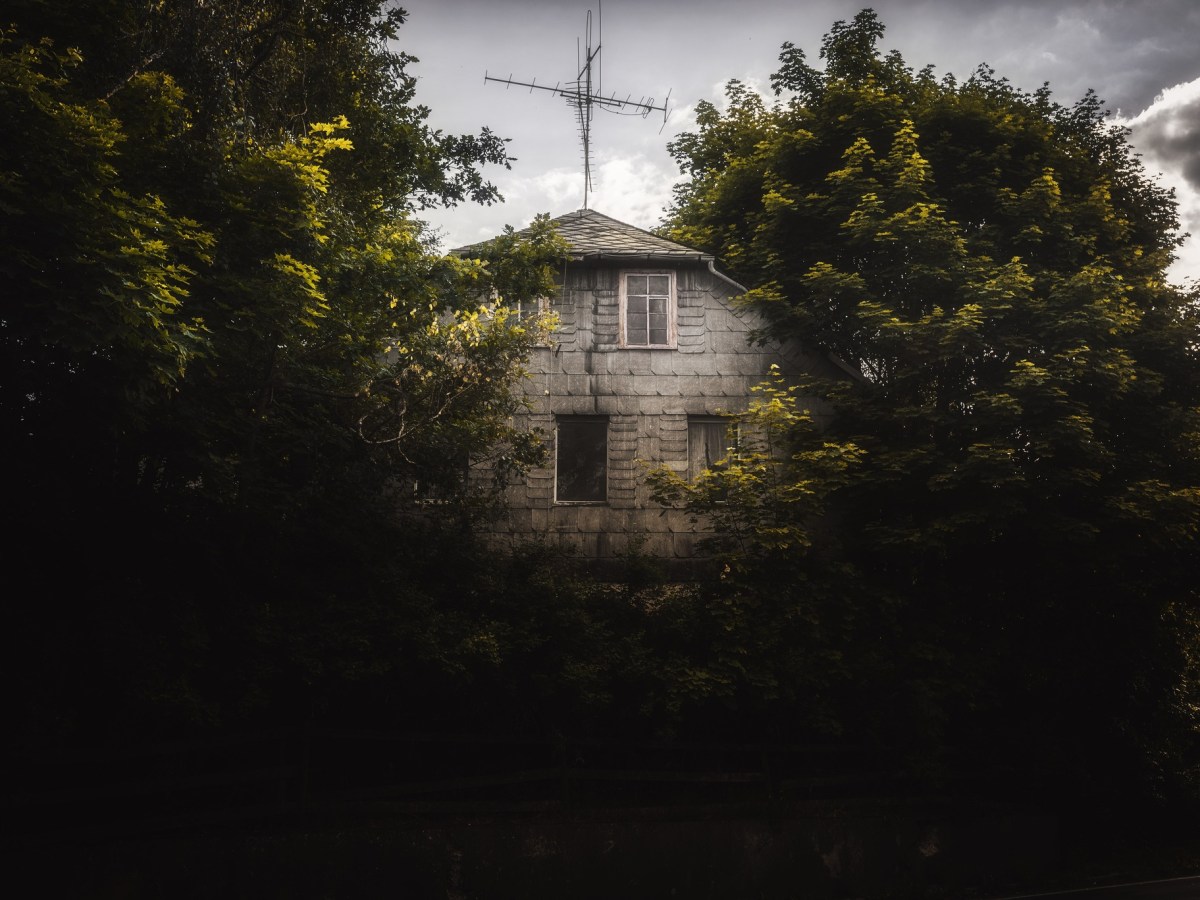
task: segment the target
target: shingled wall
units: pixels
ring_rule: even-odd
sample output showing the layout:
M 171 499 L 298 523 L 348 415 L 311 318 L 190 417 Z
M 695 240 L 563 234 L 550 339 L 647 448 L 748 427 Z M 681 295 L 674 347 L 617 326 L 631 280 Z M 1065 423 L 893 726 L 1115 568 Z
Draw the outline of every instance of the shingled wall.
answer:
M 528 367 L 533 376 L 523 385 L 531 410 L 518 424 L 541 430 L 549 444 L 549 467 L 533 471 L 508 493 L 508 515 L 495 525 L 490 537 L 502 546 L 532 541 L 551 543 L 584 559 L 610 559 L 636 547 L 647 554 L 681 562 L 696 558 L 697 543 L 708 531 L 679 510 L 665 510 L 651 501 L 644 477 L 649 469 L 662 465 L 688 471 L 688 417 L 708 417 L 744 411 L 752 400 L 751 388 L 766 379 L 773 364 L 779 364 L 785 375 L 812 372 L 835 377 L 857 377 L 832 357 L 805 351 L 799 346 L 752 343 L 751 334 L 763 324 L 756 315 L 732 302 L 743 289 L 717 273 L 713 256 L 588 209 L 579 209 L 551 220 L 571 250 L 553 307 L 560 321 L 550 345 L 535 351 Z M 556 420 L 565 416 L 606 417 L 608 462 L 606 501 L 601 503 L 555 502 Z M 671 349 L 622 347 L 619 300 L 622 272 L 656 273 L 675 272 L 676 305 Z M 470 245 L 451 252 L 470 257 L 485 245 Z M 818 402 L 805 404 L 821 415 Z
M 619 346 L 618 286 L 623 267 L 620 261 L 590 261 L 571 265 L 553 306 L 561 321 L 551 346 L 538 349 L 529 363 L 532 376 L 524 385 L 531 407 L 526 424 L 543 432 L 550 444 L 549 467 L 533 470 L 524 483 L 509 489 L 509 515 L 495 527 L 494 538 L 500 542 L 547 541 L 580 558 L 610 558 L 636 546 L 649 555 L 678 559 L 691 559 L 705 530 L 679 510 L 666 510 L 651 501 L 644 477 L 649 468 L 663 463 L 685 474 L 688 461 L 688 417 L 740 412 L 749 405 L 752 387 L 765 379 L 773 362 L 793 369 L 805 361 L 786 357 L 777 346 L 751 344 L 750 333 L 760 323 L 753 314 L 733 307 L 734 286 L 699 261 L 682 261 L 670 266 L 630 263 L 627 269 L 675 269 L 678 302 L 677 349 L 626 349 Z M 608 417 L 608 501 L 602 504 L 554 502 L 555 416 L 595 415 Z

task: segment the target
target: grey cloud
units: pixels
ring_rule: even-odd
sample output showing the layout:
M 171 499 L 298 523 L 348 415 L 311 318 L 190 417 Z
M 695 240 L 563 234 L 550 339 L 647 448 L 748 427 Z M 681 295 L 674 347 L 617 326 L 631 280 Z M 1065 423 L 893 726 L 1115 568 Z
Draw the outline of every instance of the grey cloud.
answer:
M 1200 32 L 1200 5 L 1191 0 L 969 0 L 877 0 L 874 4 L 888 28 L 885 45 L 899 37 L 927 52 L 928 60 L 905 54 L 909 64 L 935 63 L 940 71 L 950 68 L 964 76 L 974 63 L 986 62 L 1027 90 L 1048 80 L 1057 100 L 1069 104 L 1092 88 L 1112 110 L 1128 116 L 1148 107 L 1163 86 L 1183 82 L 1200 75 L 1195 39 Z M 963 60 L 963 55 L 982 51 L 982 58 Z
M 1200 90 L 1186 103 L 1151 110 L 1134 125 L 1132 138 L 1143 153 L 1165 167 L 1177 169 L 1191 186 L 1200 191 Z

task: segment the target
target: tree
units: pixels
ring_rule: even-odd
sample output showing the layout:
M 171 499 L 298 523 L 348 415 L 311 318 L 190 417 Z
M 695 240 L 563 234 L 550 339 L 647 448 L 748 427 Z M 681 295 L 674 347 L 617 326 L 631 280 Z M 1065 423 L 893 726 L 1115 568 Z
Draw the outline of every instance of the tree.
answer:
M 550 320 L 516 323 L 505 307 L 547 293 L 563 246 L 546 224 L 481 261 L 446 258 L 435 252 L 418 214 L 430 205 L 498 199 L 480 168 L 508 164 L 504 142 L 493 134 L 448 136 L 429 127 L 406 55 L 393 49 L 406 13 L 379 0 L 279 0 L 258 4 L 116 0 L 87 8 L 57 0 L 24 0 L 6 7 L 0 33 L 0 126 L 20 138 L 0 146 L 0 273 L 6 305 L 0 317 L 0 406 L 8 451 L 21 477 L 10 498 L 10 515 L 25 524 L 13 554 L 32 573 L 59 571 L 51 590 L 58 603 L 90 597 L 79 617 L 61 618 L 58 605 L 22 604 L 23 706 L 62 729 L 106 706 L 87 692 L 146 698 L 196 722 L 241 703 L 264 685 L 265 659 L 293 669 L 293 692 L 331 671 L 367 670 L 379 660 L 334 665 L 313 650 L 332 633 L 342 653 L 368 643 L 359 629 L 395 591 L 429 589 L 399 564 L 438 544 L 431 516 L 417 528 L 395 512 L 407 502 L 399 483 L 440 484 L 472 508 L 456 462 L 466 455 L 497 458 L 496 473 L 516 471 L 538 456 L 537 441 L 512 429 L 513 383 Z M 44 667 L 66 658 L 79 694 L 46 701 L 41 692 L 65 689 Z M 445 526 L 463 540 L 458 516 Z
M 1102 779 L 1104 766 L 1067 766 L 1081 757 L 1108 762 L 1137 748 L 1146 778 L 1180 771 L 1199 722 L 1194 665 L 1200 532 L 1200 328 L 1196 295 L 1167 282 L 1164 272 L 1180 240 L 1173 197 L 1145 175 L 1122 129 L 1105 124 L 1103 104 L 1091 93 L 1069 108 L 1054 101 L 1048 87 L 1024 93 L 983 65 L 963 81 L 909 68 L 897 53 L 878 53 L 883 24 L 868 10 L 835 25 L 822 44 L 823 71 L 809 66 L 801 49 L 785 43 L 770 103 L 737 81 L 728 84 L 726 110 L 700 104 L 697 132 L 682 135 L 669 147 L 687 179 L 677 188 L 665 233 L 719 255 L 751 290 L 747 299 L 767 316 L 772 336 L 814 344 L 861 368 L 866 383 L 806 383 L 835 413 L 830 430 L 792 429 L 791 484 L 817 481 L 831 515 L 817 532 L 823 549 L 847 565 L 836 570 L 847 596 L 901 604 L 893 640 L 908 680 L 907 699 L 883 702 L 955 741 L 996 742 L 1016 758 L 1060 756 L 1056 774 L 1069 770 Z M 783 504 L 775 528 L 811 534 L 812 506 Z M 851 476 L 812 463 L 823 446 L 858 452 Z M 798 544 L 786 540 L 775 556 L 794 557 Z
M 90 434 L 123 446 L 45 468 L 60 471 L 83 466 L 90 484 L 149 476 L 159 492 L 204 480 L 210 497 L 244 495 L 271 466 L 283 482 L 262 486 L 284 500 L 293 488 L 277 465 L 282 459 L 306 470 L 305 446 L 328 453 L 366 418 L 379 419 L 379 361 L 388 347 L 426 346 L 426 363 L 460 357 L 462 329 L 433 329 L 446 347 L 430 346 L 430 321 L 476 308 L 478 291 L 489 291 L 487 270 L 433 255 L 413 213 L 428 204 L 495 200 L 477 165 L 507 162 L 502 142 L 490 134 L 453 138 L 424 125 L 428 111 L 416 105 L 408 57 L 389 48 L 406 13 L 364 0 L 299 4 L 281 1 L 248 8 L 235 4 L 112 3 L 100 17 L 63 3 L 19 3 L 5 49 L 6 126 L 26 135 L 5 157 L 4 273 L 13 299 L 1 334 L 19 376 L 5 382 L 9 422 L 38 420 L 29 455 L 34 460 L 84 427 L 78 413 L 95 410 Z M 490 370 L 480 382 L 493 388 L 460 396 L 455 412 L 467 418 L 498 402 L 530 337 L 487 320 L 511 338 L 505 376 Z M 394 440 L 386 445 L 395 460 L 420 454 Z M 54 403 L 85 393 L 91 398 L 68 413 Z M 123 473 L 96 471 L 97 458 L 124 466 Z M 423 440 L 424 429 L 403 429 L 408 442 Z M 496 341 L 475 341 L 469 347 L 499 350 Z M 548 277 L 535 264 L 528 280 Z M 422 416 L 406 399 L 408 418 Z

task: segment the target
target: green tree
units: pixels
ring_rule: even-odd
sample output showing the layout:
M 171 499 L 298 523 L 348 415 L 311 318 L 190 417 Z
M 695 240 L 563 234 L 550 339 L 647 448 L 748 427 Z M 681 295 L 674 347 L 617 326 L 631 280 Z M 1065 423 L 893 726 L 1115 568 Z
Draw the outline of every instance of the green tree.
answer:
M 480 169 L 508 163 L 503 141 L 491 134 L 448 136 L 428 126 L 428 110 L 416 102 L 412 58 L 395 49 L 406 13 L 379 0 L 243 3 L 25 0 L 6 6 L 0 32 L 0 127 L 21 138 L 0 145 L 1 411 L 7 448 L 21 477 L 10 495 L 10 513 L 25 524 L 13 555 L 31 574 L 60 569 L 50 591 L 58 604 L 90 597 L 81 616 L 64 620 L 57 605 L 21 604 L 22 705 L 68 729 L 72 719 L 40 692 L 79 689 L 62 708 L 103 710 L 97 695 L 142 697 L 196 720 L 215 715 L 216 699 L 247 709 L 253 691 L 290 679 L 293 693 L 330 675 L 381 666 L 362 630 L 398 592 L 431 592 L 404 564 L 450 550 L 435 533 L 442 525 L 460 541 L 476 503 L 457 461 L 490 456 L 500 476 L 537 459 L 538 443 L 510 426 L 523 359 L 551 321 L 516 322 L 505 307 L 548 293 L 563 245 L 546 223 L 473 261 L 437 254 L 418 214 L 430 205 L 497 200 Z M 418 527 L 396 511 L 422 511 L 398 485 L 416 481 L 462 498 L 462 516 L 424 516 Z M 64 658 L 74 679 L 38 677 Z M 320 647 L 362 657 L 332 662 Z
M 787 480 L 796 489 L 815 480 L 834 515 L 822 520 L 817 539 L 847 566 L 834 569 L 848 597 L 901 604 L 892 638 L 907 687 L 878 693 L 876 708 L 897 711 L 890 727 L 990 745 L 1096 779 L 1122 752 L 1141 759 L 1140 776 L 1164 778 L 1167 755 L 1178 772 L 1198 722 L 1194 659 L 1200 539 L 1200 328 L 1195 294 L 1168 283 L 1164 273 L 1180 240 L 1173 197 L 1145 174 L 1122 129 L 1108 125 L 1095 95 L 1062 107 L 1046 87 L 1027 94 L 983 66 L 963 81 L 909 68 L 897 53 L 879 54 L 883 25 L 870 10 L 835 25 L 822 44 L 823 71 L 809 65 L 799 47 L 784 44 L 771 103 L 737 82 L 728 84 L 725 109 L 700 104 L 697 131 L 681 135 L 670 148 L 687 179 L 678 189 L 665 232 L 675 239 L 716 253 L 751 290 L 748 300 L 766 315 L 773 336 L 819 346 L 860 368 L 864 383 L 805 383 L 835 414 L 828 432 L 792 428 Z M 812 532 L 812 509 L 777 504 L 778 558 L 794 555 Z M 812 464 L 823 447 L 856 448 L 853 473 Z M 733 467 L 715 477 L 744 485 L 744 473 Z
M 410 57 L 391 49 L 406 13 L 366 0 L 297 4 L 110 3 L 100 15 L 62 3 L 17 3 L 6 49 L 7 126 L 28 136 L 6 157 L 5 271 L 13 300 L 3 331 L 12 363 L 29 377 L 6 382 L 10 421 L 28 420 L 47 408 L 29 456 L 35 459 L 82 426 L 79 419 L 53 407 L 56 397 L 92 393 L 92 438 L 120 445 L 52 469 L 86 468 L 90 484 L 151 477 L 159 492 L 205 481 L 206 497 L 239 503 L 259 488 L 284 503 L 294 490 L 280 463 L 309 472 L 315 446 L 326 455 L 339 445 L 361 464 L 379 460 L 347 438 L 369 414 L 379 419 L 379 361 L 387 347 L 416 345 L 407 335 L 424 334 L 428 357 L 438 353 L 428 320 L 474 308 L 488 272 L 434 255 L 414 213 L 431 204 L 495 200 L 496 192 L 477 171 L 482 163 L 507 164 L 502 142 L 493 135 L 445 136 L 424 124 L 429 111 L 416 104 Z M 515 357 L 532 343 L 529 336 L 491 320 L 497 329 L 488 341 L 457 342 L 462 332 L 444 328 L 443 362 L 473 350 Z M 491 388 L 463 394 L 439 418 L 480 414 L 501 422 L 507 378 L 490 371 L 478 382 Z M 391 441 L 392 459 L 413 458 L 419 450 Z M 125 469 L 101 473 L 86 460 L 99 458 Z M 409 446 L 426 438 L 425 428 L 404 429 Z M 404 402 L 410 419 L 422 418 L 411 396 Z M 541 268 L 527 278 L 544 290 Z

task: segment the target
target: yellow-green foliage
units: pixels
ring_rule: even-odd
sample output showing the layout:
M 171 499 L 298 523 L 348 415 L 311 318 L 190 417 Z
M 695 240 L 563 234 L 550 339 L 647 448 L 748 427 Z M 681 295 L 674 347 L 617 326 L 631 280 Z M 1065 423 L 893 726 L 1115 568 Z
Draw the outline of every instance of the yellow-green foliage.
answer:
M 871 10 L 834 26 L 821 48 L 824 70 L 810 66 L 800 48 L 785 44 L 771 102 L 731 81 L 725 111 L 702 102 L 695 129 L 670 145 L 684 173 L 664 233 L 717 254 L 750 289 L 748 298 L 768 319 L 770 336 L 831 352 L 863 373 L 863 382 L 806 383 L 831 415 L 823 438 L 789 412 L 772 414 L 792 458 L 731 460 L 726 507 L 712 491 L 659 476 L 665 495 L 713 516 L 744 549 L 786 565 L 801 552 L 824 561 L 847 596 L 893 598 L 912 618 L 907 640 L 928 662 L 950 646 L 956 672 L 922 688 L 921 708 L 954 708 L 955 683 L 1020 705 L 1028 696 L 1012 686 L 1036 684 L 1039 723 L 1063 735 L 1062 710 L 1078 705 L 1080 732 L 1136 731 L 1148 676 L 1136 662 L 1110 669 L 1113 657 L 1131 661 L 1153 657 L 1164 610 L 1200 607 L 1200 441 L 1200 330 L 1195 291 L 1169 284 L 1164 273 L 1180 240 L 1174 199 L 1145 174 L 1122 129 L 1107 123 L 1102 103 L 1091 93 L 1070 107 L 1054 102 L 1048 88 L 1026 94 L 983 65 L 964 80 L 913 71 L 898 54 L 878 52 L 883 26 Z M 1155 671 L 1157 706 L 1190 716 L 1172 727 L 1195 729 L 1195 668 Z M 1103 701 L 1076 703 L 1093 679 L 1106 684 Z M 1039 660 L 1032 673 L 1006 664 L 1016 654 Z M 1163 699 L 1181 690 L 1193 699 L 1189 705 Z M 743 489 L 753 501 L 732 502 Z
M 685 507 L 717 531 L 709 549 L 723 555 L 730 567 L 745 572 L 782 553 L 800 557 L 813 544 L 813 531 L 820 528 L 828 497 L 852 478 L 861 458 L 861 450 L 851 442 L 824 441 L 810 411 L 800 407 L 797 395 L 802 386 L 787 383 L 778 366 L 772 366 L 771 378 L 753 388 L 754 396 L 745 412 L 730 416 L 731 433 L 736 435 L 725 457 L 692 481 L 669 467 L 658 467 L 647 475 L 656 502 Z

